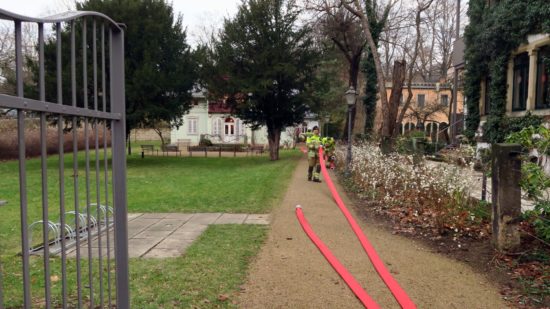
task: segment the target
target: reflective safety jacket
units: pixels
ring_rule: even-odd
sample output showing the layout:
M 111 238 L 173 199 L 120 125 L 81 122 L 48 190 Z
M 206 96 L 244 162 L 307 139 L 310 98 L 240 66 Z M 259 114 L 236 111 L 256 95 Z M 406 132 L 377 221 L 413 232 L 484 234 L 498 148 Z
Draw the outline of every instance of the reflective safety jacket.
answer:
M 308 157 L 313 157 L 318 156 L 318 150 L 319 148 L 322 144 L 321 137 L 318 135 L 312 135 L 312 136 L 307 137 L 306 144 L 308 148 Z
M 335 143 L 334 138 L 330 137 L 324 137 L 326 138 L 322 138 L 322 144 L 325 151 L 325 153 L 330 153 L 334 151 L 335 149 Z

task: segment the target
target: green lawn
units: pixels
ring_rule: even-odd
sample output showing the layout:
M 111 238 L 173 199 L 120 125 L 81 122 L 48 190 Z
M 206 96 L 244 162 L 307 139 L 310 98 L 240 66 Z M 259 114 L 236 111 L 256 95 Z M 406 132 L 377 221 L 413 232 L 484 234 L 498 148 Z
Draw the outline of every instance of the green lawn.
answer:
M 297 151 L 281 151 L 281 160 L 272 163 L 266 156 L 227 158 L 198 158 L 148 157 L 141 159 L 138 153 L 128 158 L 128 212 L 204 212 L 267 213 L 280 198 L 301 154 Z M 249 258 L 256 253 L 265 236 L 265 228 L 252 226 L 230 226 L 211 226 L 200 240 L 193 244 L 184 257 L 164 260 L 130 260 L 132 301 L 136 308 L 177 307 L 220 307 L 231 306 L 231 299 L 224 301 L 216 300 L 221 293 L 231 296 L 243 279 Z M 18 166 L 17 161 L 0 162 L 0 199 L 8 200 L 8 205 L 0 208 L 0 258 L 5 270 L 4 289 L 12 305 L 20 304 L 20 259 L 17 255 L 20 250 L 20 231 Z M 29 223 L 41 219 L 40 159 L 29 159 L 27 163 L 27 177 L 29 212 Z M 59 194 L 58 156 L 48 158 L 48 171 L 49 219 L 58 222 Z M 68 155 L 65 164 L 65 200 L 67 210 L 74 209 L 72 155 Z M 80 152 L 79 157 L 78 187 L 81 210 L 86 206 L 85 157 Z M 32 258 L 33 296 L 39 303 L 41 279 L 41 258 Z M 90 203 L 96 202 L 95 159 L 92 155 L 90 166 Z M 52 275 L 59 271 L 59 258 L 52 258 Z M 74 260 L 70 260 L 67 268 L 74 272 Z M 103 191 L 103 176 L 101 172 L 99 184 Z M 60 282 L 54 284 L 54 291 L 59 290 Z M 104 204 L 104 193 L 100 191 L 100 199 Z
M 233 302 L 239 287 L 244 281 L 249 263 L 256 254 L 265 239 L 267 227 L 254 225 L 215 225 L 209 227 L 182 257 L 163 259 L 130 259 L 130 284 L 132 308 L 204 308 L 235 307 Z M 5 275 L 4 286 L 7 297 L 4 304 L 6 308 L 20 308 L 22 304 L 22 293 L 20 273 L 21 263 L 19 258 L 11 257 L 3 257 L 2 261 Z M 34 256 L 31 260 L 31 272 L 33 307 L 43 307 L 43 273 L 41 269 L 42 259 Z M 61 282 L 60 259 L 56 257 L 50 259 L 51 269 L 51 278 L 55 278 L 52 284 L 53 306 L 60 307 Z M 67 266 L 69 273 L 68 280 L 70 307 L 74 309 L 77 305 L 75 259 L 69 259 Z M 94 259 L 94 297 L 96 306 L 99 302 L 98 287 L 97 261 Z M 82 271 L 83 285 L 88 285 L 88 267 L 87 260 L 83 260 L 81 267 Z M 88 298 L 88 289 L 83 289 L 83 298 L 85 302 Z M 104 303 L 108 302 L 105 295 Z M 113 291 L 115 290 L 113 277 Z
M 242 213 L 264 213 L 269 212 L 274 202 L 286 189 L 286 182 L 294 169 L 301 154 L 299 151 L 282 151 L 280 161 L 270 162 L 266 156 L 235 157 L 237 158 L 160 157 L 149 156 L 143 159 L 137 153 L 127 159 L 128 204 L 129 212 L 219 212 Z M 18 164 L 16 160 L 0 163 L 0 199 L 7 200 L 8 204 L 0 209 L 0 251 L 14 253 L 20 250 L 19 228 L 20 224 Z M 27 179 L 29 223 L 40 220 L 42 215 L 41 180 L 40 159 L 27 160 Z M 57 156 L 53 156 L 48 159 L 48 170 L 49 218 L 53 221 L 59 221 L 59 179 L 58 170 L 59 160 Z M 74 181 L 71 155 L 65 155 L 65 201 L 67 210 L 74 209 Z M 86 201 L 85 158 L 80 152 L 78 180 L 80 209 L 85 210 Z M 91 155 L 90 192 L 90 203 L 96 202 L 95 157 Z M 100 179 L 100 200 L 104 204 L 104 176 L 101 168 Z

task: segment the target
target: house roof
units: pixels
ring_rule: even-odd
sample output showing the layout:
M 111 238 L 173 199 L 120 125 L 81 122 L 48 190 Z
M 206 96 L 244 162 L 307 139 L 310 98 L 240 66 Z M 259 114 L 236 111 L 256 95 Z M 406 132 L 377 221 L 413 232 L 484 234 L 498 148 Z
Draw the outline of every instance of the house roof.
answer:
M 208 113 L 221 113 L 225 114 L 230 113 L 232 112 L 232 108 L 222 100 L 218 100 L 214 101 L 210 101 L 208 104 Z

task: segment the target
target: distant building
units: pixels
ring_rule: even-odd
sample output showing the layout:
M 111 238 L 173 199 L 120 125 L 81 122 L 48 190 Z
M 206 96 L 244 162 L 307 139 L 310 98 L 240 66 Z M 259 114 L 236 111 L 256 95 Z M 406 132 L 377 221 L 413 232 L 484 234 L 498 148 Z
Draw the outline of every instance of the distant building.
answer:
M 171 129 L 171 143 L 182 143 L 190 145 L 198 145 L 201 139 L 209 139 L 212 143 L 219 144 L 239 144 L 268 145 L 267 130 L 264 126 L 257 130 L 253 130 L 240 119 L 232 115 L 230 106 L 227 105 L 224 100 L 208 100 L 204 92 L 202 91 L 193 93 L 193 105 L 188 114 L 183 117 L 183 125 L 178 128 Z M 307 114 L 303 123 L 295 127 L 288 128 L 281 133 L 280 144 L 284 145 L 292 142 L 296 133 L 310 130 L 319 123 L 314 114 Z
M 400 133 L 404 134 L 414 129 L 418 130 L 425 131 L 428 136 L 432 136 L 434 140 L 436 132 L 440 134 L 447 134 L 443 131 L 448 130 L 450 118 L 450 105 L 452 101 L 452 85 L 443 81 L 439 82 L 413 82 L 411 85 L 412 95 L 412 99 L 408 109 L 405 113 L 403 120 L 399 129 Z M 464 111 L 464 99 L 462 91 L 458 91 L 458 100 L 457 111 L 458 119 L 462 119 Z M 400 113 L 408 96 L 407 84 L 405 84 L 402 93 L 402 97 L 398 114 Z M 392 84 L 388 82 L 386 85 L 386 92 L 389 99 L 392 89 Z M 461 127 L 459 124 L 459 133 Z

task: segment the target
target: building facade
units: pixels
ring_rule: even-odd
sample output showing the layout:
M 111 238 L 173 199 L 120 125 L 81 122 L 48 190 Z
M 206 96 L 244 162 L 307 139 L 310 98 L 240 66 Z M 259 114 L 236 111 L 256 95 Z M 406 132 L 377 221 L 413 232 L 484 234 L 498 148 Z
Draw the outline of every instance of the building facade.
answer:
M 439 131 L 439 134 L 446 134 L 449 127 L 450 117 L 449 118 L 452 99 L 452 88 L 450 84 L 443 82 L 413 82 L 411 86 L 412 98 L 399 129 L 401 134 L 405 134 L 412 130 L 424 130 L 427 136 L 435 136 Z M 457 92 L 457 108 L 458 122 L 461 122 L 464 111 L 464 98 L 462 90 Z M 402 97 L 398 113 L 400 113 L 408 96 L 408 90 L 405 84 L 402 93 Z M 391 83 L 387 83 L 386 88 L 387 95 L 389 99 L 392 89 Z
M 268 145 L 267 128 L 262 127 L 254 131 L 240 119 L 231 114 L 231 108 L 222 100 L 213 101 L 207 99 L 204 92 L 198 92 L 193 94 L 193 104 L 188 114 L 183 117 L 183 125 L 177 128 L 172 129 L 171 134 L 171 142 L 176 144 L 198 145 L 201 139 L 207 139 L 216 144 L 235 144 L 258 145 Z M 292 144 L 297 133 L 304 132 L 320 124 L 314 115 L 307 115 L 304 121 L 300 126 L 286 128 L 281 134 L 280 142 L 282 146 L 287 146 Z
M 550 98 L 548 68 L 543 60 L 546 56 L 550 60 L 550 34 L 534 34 L 527 37 L 527 43 L 522 45 L 517 50 L 513 51 L 508 63 L 507 72 L 506 115 L 510 117 L 519 117 L 524 116 L 529 112 L 535 115 L 543 116 L 546 120 L 550 119 Z M 491 112 L 487 85 L 490 83 L 490 77 L 486 76 L 482 82 L 479 106 L 481 118 L 481 125 L 487 120 L 487 116 Z

